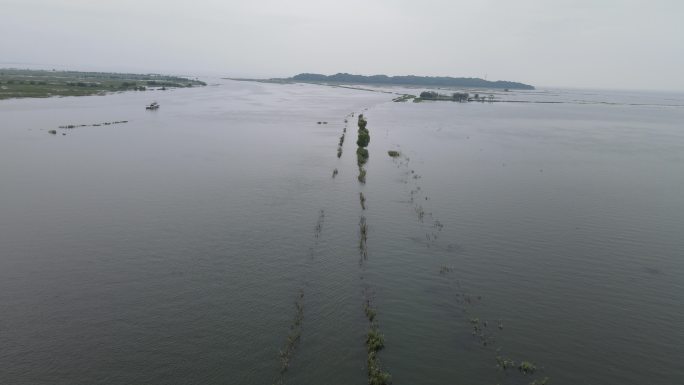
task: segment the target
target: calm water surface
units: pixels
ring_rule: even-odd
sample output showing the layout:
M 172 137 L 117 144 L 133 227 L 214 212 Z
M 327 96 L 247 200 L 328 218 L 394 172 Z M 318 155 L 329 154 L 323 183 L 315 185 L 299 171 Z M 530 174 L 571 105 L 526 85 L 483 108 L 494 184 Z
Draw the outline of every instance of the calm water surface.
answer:
M 310 85 L 279 85 L 214 80 L 205 88 L 87 97 L 0 101 L 0 384 L 271 384 L 278 378 L 279 358 L 295 314 L 295 300 L 303 292 L 304 316 L 301 339 L 284 379 L 287 384 L 367 384 L 364 338 L 368 325 L 361 305 L 367 297 L 375 304 L 386 345 L 379 357 L 396 384 L 526 384 L 548 376 L 552 384 L 676 384 L 684 382 L 684 180 L 684 95 L 576 90 L 495 93 L 496 100 L 557 103 L 391 103 L 392 94 Z M 350 117 L 341 159 L 335 155 L 348 113 L 365 113 L 371 135 L 366 185 L 357 182 L 355 117 Z M 535 363 L 538 370 L 533 376 L 497 369 L 496 356 Z M 359 257 L 359 219 L 363 214 L 369 226 L 367 261 Z M 67 124 L 88 124 L 125 120 L 126 124 L 48 131 Z M 143 110 L 152 99 L 162 104 L 158 111 Z M 367 210 L 361 211 L 358 193 L 365 193 Z M 391 148 L 403 153 L 397 160 L 386 155 Z

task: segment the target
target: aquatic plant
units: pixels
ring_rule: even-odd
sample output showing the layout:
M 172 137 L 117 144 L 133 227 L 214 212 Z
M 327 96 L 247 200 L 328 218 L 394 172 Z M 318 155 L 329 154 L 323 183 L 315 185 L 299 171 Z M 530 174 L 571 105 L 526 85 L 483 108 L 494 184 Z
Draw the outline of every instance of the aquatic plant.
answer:
M 367 241 L 368 229 L 365 217 L 361 216 L 359 224 L 359 251 L 362 258 L 361 261 L 367 258 Z
M 365 129 L 367 124 L 367 122 L 363 115 L 364 114 L 359 114 L 358 119 L 358 123 L 357 123 L 359 128 L 361 129 Z
M 362 191 L 359 193 L 360 197 L 360 203 L 363 211 L 364 210 L 366 209 L 365 203 L 366 199 Z
M 420 221 L 422 222 L 425 214 L 423 207 L 420 205 L 418 205 L 415 209 L 416 212 Z
M 365 184 L 366 182 L 366 171 L 363 167 L 359 167 L 359 173 L 357 178 L 360 183 Z
M 290 327 L 290 331 L 287 336 L 285 346 L 279 351 L 280 365 L 280 374 L 276 382 L 278 384 L 283 384 L 283 375 L 288 370 L 292 357 L 301 338 L 301 326 L 303 319 L 303 301 L 304 293 L 300 290 L 299 296 L 295 304 L 295 310 L 296 308 L 295 316 Z
M 384 336 L 380 333 L 375 324 L 372 325 L 367 335 L 366 343 L 368 355 L 367 363 L 368 369 L 368 377 L 370 385 L 387 385 L 391 384 L 391 375 L 381 367 L 377 354 L 384 346 Z
M 357 145 L 361 147 L 367 147 L 369 143 L 370 139 L 370 135 L 365 131 L 359 130 L 357 142 Z
M 364 304 L 364 311 L 369 322 L 373 323 L 375 319 L 376 315 L 376 311 L 371 307 L 370 300 L 366 300 Z
M 385 371 L 381 368 L 375 352 L 369 352 L 368 355 L 368 361 L 367 359 L 369 381 L 369 385 L 387 385 L 391 384 L 391 375 Z
M 360 230 L 360 246 L 362 249 L 365 248 L 366 240 L 367 240 L 368 228 L 365 217 L 362 216 L 360 219 L 360 224 L 359 222 Z
M 341 158 L 342 154 L 343 150 L 342 152 L 342 147 L 340 146 L 338 146 L 337 153 L 337 157 L 340 158 Z
M 359 166 L 363 166 L 367 161 L 369 157 L 369 153 L 368 150 L 362 147 L 358 147 L 356 152 L 357 156 L 357 165 Z
M 497 366 L 500 368 L 504 370 L 515 367 L 515 362 L 512 360 L 508 358 L 503 357 L 496 355 Z
M 314 234 L 315 238 L 319 238 L 320 234 L 321 234 L 325 217 L 325 211 L 321 209 L 319 213 L 319 216 L 316 223 L 314 230 Z
M 338 169 L 336 167 L 333 171 L 332 176 L 332 178 L 335 178 L 336 177 L 338 173 Z
M 48 133 L 55 135 L 56 135 L 57 131 L 55 130 L 49 130 Z
M 519 371 L 524 374 L 532 374 L 537 370 L 536 366 L 532 363 L 528 361 L 522 361 L 518 367 Z
M 401 155 L 400 152 L 392 150 L 389 150 L 388 153 L 389 156 L 393 158 L 399 157 Z
M 369 352 L 376 352 L 380 350 L 384 347 L 384 336 L 380 333 L 378 329 L 373 326 L 368 332 L 366 342 L 367 348 Z
M 391 384 L 391 375 L 386 371 L 382 369 L 378 358 L 377 353 L 384 348 L 384 335 L 380 332 L 376 320 L 376 312 L 372 307 L 368 299 L 364 304 L 364 311 L 370 323 L 370 327 L 367 333 L 365 344 L 367 349 L 368 356 L 367 361 L 369 385 L 387 385 Z

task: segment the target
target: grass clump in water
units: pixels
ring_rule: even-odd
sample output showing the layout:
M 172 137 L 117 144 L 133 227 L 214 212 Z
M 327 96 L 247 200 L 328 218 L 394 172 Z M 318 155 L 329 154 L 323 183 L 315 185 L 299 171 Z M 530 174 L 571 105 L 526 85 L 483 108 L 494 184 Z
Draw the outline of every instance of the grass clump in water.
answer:
M 364 210 L 366 209 L 365 203 L 366 199 L 363 193 L 361 191 L 360 194 L 360 203 L 363 211 Z
M 515 362 L 511 359 L 499 356 L 496 357 L 497 365 L 498 367 L 504 370 L 515 367 Z
M 522 361 L 518 367 L 519 371 L 524 374 L 532 374 L 537 370 L 536 366 L 532 363 L 528 361 Z
M 290 362 L 301 337 L 301 326 L 303 319 L 303 299 L 304 295 L 302 291 L 300 291 L 297 301 L 295 303 L 296 312 L 288 334 L 284 348 L 279 352 L 280 362 L 280 375 L 276 382 L 278 384 L 283 384 L 283 376 L 290 366 Z
M 391 375 L 381 367 L 378 357 L 378 352 L 384 348 L 384 336 L 380 331 L 376 319 L 376 312 L 371 305 L 368 299 L 364 304 L 364 311 L 370 323 L 370 327 L 367 333 L 366 340 L 367 356 L 368 375 L 369 385 L 387 385 L 391 384 Z
M 367 226 L 365 217 L 362 216 L 360 220 L 359 227 L 360 225 L 360 243 L 359 248 L 360 246 L 361 251 L 365 252 L 366 248 L 368 230 L 368 226 Z
M 379 331 L 376 327 L 372 327 L 368 332 L 366 342 L 367 347 L 369 352 L 376 352 L 380 350 L 384 347 L 384 337 Z
M 375 352 L 370 352 L 368 355 L 368 367 L 369 385 L 387 385 L 391 384 L 391 375 L 385 371 L 381 368 Z
M 333 171 L 332 176 L 332 178 L 335 178 L 338 174 L 338 170 L 336 167 Z
M 400 156 L 401 154 L 400 152 L 392 150 L 389 150 L 388 153 L 389 156 L 393 158 L 396 158 Z
M 372 323 L 374 322 L 376 316 L 376 312 L 371 305 L 369 300 L 365 300 L 367 301 L 364 304 L 364 311 L 366 316 L 368 320 Z
M 359 173 L 357 178 L 360 183 L 365 184 L 366 182 L 366 171 L 363 167 L 359 167 Z

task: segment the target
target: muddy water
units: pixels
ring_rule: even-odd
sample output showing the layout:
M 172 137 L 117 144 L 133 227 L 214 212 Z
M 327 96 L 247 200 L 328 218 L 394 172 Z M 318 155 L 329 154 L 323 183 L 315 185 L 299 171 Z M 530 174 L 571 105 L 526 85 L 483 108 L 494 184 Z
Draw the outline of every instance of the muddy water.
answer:
M 379 357 L 396 384 L 522 384 L 546 377 L 556 384 L 680 383 L 684 375 L 680 364 L 684 313 L 684 194 L 684 136 L 679 127 L 684 114 L 681 95 L 554 90 L 496 95 L 503 100 L 561 101 L 565 103 L 390 103 L 390 94 L 308 85 L 277 85 L 211 80 L 212 87 L 91 97 L 0 101 L 0 382 L 16 384 L 145 384 L 229 383 L 352 384 L 367 383 L 364 301 L 371 296 L 386 343 Z M 355 118 L 350 118 L 341 158 L 336 155 L 347 114 L 364 112 L 371 136 L 366 185 L 357 183 Z M 278 352 L 285 347 L 300 305 L 303 309 L 298 342 L 283 376 Z M 497 356 L 536 364 L 534 376 L 497 368 Z M 359 219 L 363 215 L 368 226 L 367 260 L 359 262 Z M 62 129 L 57 126 L 128 120 L 128 124 Z M 162 105 L 158 111 L 143 110 L 154 99 Z M 402 157 L 391 159 L 386 150 L 401 150 Z M 359 191 L 364 193 L 366 210 L 360 209 Z

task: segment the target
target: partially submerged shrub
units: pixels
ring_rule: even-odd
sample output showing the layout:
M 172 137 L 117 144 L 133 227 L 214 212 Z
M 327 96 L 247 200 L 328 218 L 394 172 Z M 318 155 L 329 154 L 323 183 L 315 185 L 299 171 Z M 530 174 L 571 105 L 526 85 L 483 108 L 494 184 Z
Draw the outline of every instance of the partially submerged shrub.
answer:
M 358 138 L 357 141 L 357 145 L 361 147 L 367 147 L 369 143 L 370 139 L 370 136 L 367 131 L 365 131 L 359 130 Z
M 380 366 L 375 352 L 368 353 L 368 367 L 369 385 L 387 385 L 391 384 L 391 377 L 389 373 L 383 370 Z
M 357 179 L 363 184 L 367 183 L 366 182 L 366 170 L 361 167 L 359 169 L 359 173 Z
M 358 117 L 358 127 L 361 129 L 365 129 L 367 122 L 364 117 L 363 114 L 360 114 Z
M 369 153 L 367 149 L 360 147 L 358 147 L 356 152 L 357 156 L 357 162 L 358 166 L 363 166 L 367 161 L 369 157 Z
M 380 350 L 384 347 L 384 336 L 375 328 L 373 328 L 368 331 L 366 342 L 367 348 L 369 352 L 376 352 Z

